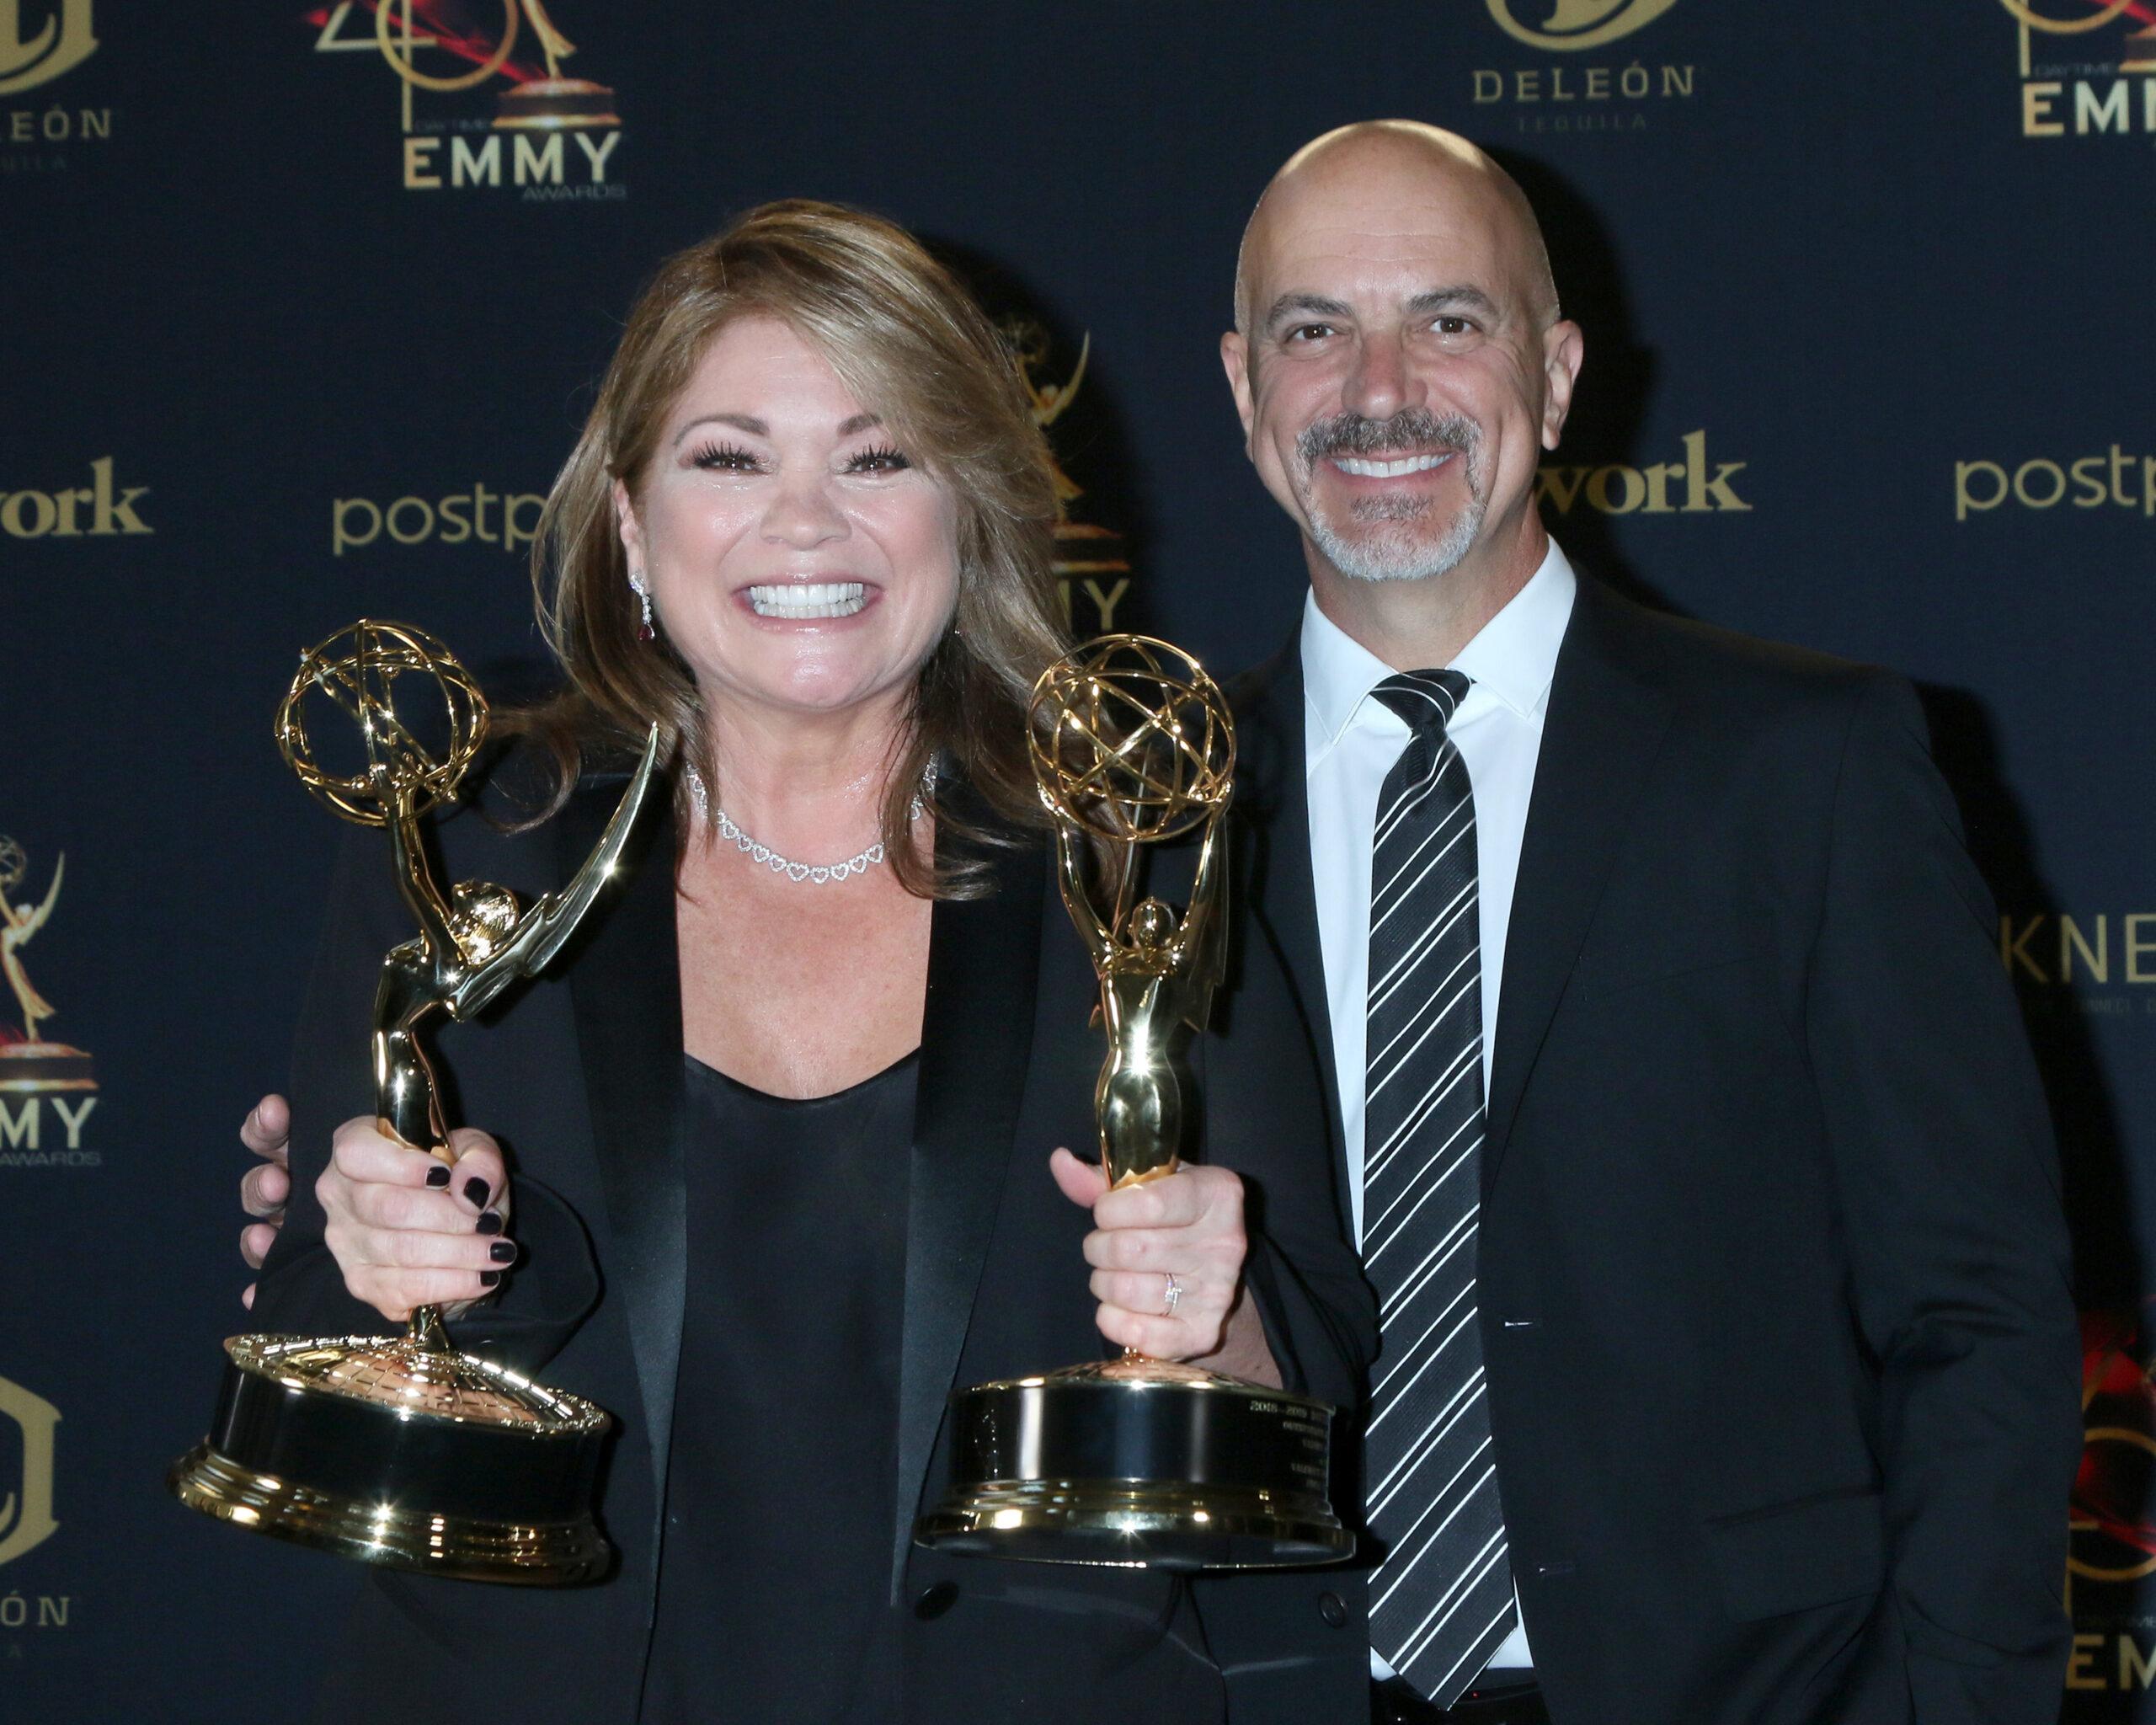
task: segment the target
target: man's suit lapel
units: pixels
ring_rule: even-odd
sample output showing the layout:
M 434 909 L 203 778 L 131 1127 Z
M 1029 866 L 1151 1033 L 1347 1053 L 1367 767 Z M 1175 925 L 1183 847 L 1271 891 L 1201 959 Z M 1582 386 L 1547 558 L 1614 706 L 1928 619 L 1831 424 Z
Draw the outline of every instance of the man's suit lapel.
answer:
M 1629 815 L 1672 719 L 1669 699 L 1642 674 L 1650 668 L 1630 623 L 1633 607 L 1583 575 L 1556 665 L 1539 756 L 1507 936 L 1481 1179 L 1486 1196 L 1492 1188 L 1525 1088 L 1600 898 Z
M 1046 876 L 1043 844 L 994 852 L 995 890 L 984 899 L 937 901 L 933 910 L 909 1194 L 891 1597 L 898 1600 L 929 1463 L 956 1373 L 1015 1137 L 1031 1055 Z
M 659 1546 L 684 1313 L 686 1266 L 686 1183 L 676 1121 L 682 1083 L 683 1036 L 675 912 L 674 822 L 670 807 L 647 815 L 635 836 L 620 886 L 601 900 L 568 972 L 592 1131 L 614 1247 L 607 1267 L 623 1305 L 643 1403 L 646 1438 L 654 1472 L 650 1551 Z M 561 880 L 570 879 L 596 843 L 624 786 L 617 779 L 579 789 L 557 824 Z
M 1337 1132 L 1341 1111 L 1310 857 L 1304 683 L 1299 633 L 1274 659 L 1234 683 L 1230 690 L 1237 724 L 1238 768 L 1235 809 L 1245 840 L 1238 852 L 1237 893 L 1246 894 L 1252 916 L 1280 958 L 1316 1056 L 1327 1105 L 1326 1118 Z

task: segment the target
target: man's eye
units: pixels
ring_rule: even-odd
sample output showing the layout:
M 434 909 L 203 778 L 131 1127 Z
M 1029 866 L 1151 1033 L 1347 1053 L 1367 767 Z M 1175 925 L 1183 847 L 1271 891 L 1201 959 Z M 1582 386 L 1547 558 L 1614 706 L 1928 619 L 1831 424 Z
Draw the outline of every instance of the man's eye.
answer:
M 1460 335 L 1470 333 L 1475 328 L 1470 320 L 1464 317 L 1454 315 L 1442 315 L 1434 319 L 1432 326 L 1435 333 L 1444 335 Z
M 728 444 L 707 443 L 696 449 L 691 457 L 691 464 L 701 469 L 735 473 L 754 473 L 760 470 L 760 463 L 753 454 L 738 446 Z
M 1323 323 L 1307 323 L 1294 327 L 1287 331 L 1283 339 L 1289 343 L 1305 342 L 1321 339 L 1335 333 L 1333 326 Z
M 904 452 L 890 446 L 881 446 L 855 453 L 847 462 L 846 471 L 851 473 L 902 472 L 910 467 L 911 462 Z

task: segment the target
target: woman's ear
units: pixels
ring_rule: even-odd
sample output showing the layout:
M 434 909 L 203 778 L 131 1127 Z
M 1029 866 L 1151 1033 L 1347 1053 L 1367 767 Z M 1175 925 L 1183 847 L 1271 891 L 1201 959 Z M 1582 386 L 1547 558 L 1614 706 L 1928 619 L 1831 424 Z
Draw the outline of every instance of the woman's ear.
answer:
M 632 576 L 640 575 L 646 564 L 640 526 L 628 488 L 623 480 L 617 478 L 612 482 L 612 496 L 619 537 Z

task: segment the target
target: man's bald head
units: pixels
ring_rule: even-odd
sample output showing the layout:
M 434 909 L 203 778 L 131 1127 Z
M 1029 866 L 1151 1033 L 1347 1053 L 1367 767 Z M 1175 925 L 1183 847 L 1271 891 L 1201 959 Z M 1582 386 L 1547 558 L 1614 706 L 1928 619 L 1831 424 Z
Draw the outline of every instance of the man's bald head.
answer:
M 1492 158 L 1460 135 L 1420 122 L 1390 120 L 1355 123 L 1322 135 L 1298 150 L 1269 182 L 1246 224 L 1238 253 L 1235 294 L 1235 327 L 1246 337 L 1263 309 L 1251 302 L 1262 288 L 1267 248 L 1277 235 L 1321 223 L 1346 227 L 1358 222 L 1385 223 L 1388 211 L 1443 210 L 1489 223 L 1493 238 L 1518 275 L 1518 285 L 1536 328 L 1545 329 L 1561 318 L 1559 302 L 1539 220 L 1520 186 Z
M 1483 152 L 1452 133 L 1412 122 L 1379 120 L 1331 131 L 1299 151 L 1273 179 L 1247 225 L 1239 260 L 1235 328 L 1222 337 L 1221 355 L 1253 462 L 1267 489 L 1300 527 L 1317 603 L 1334 622 L 1394 665 L 1445 661 L 1386 655 L 1456 647 L 1520 589 L 1547 551 L 1534 500 L 1540 453 L 1556 448 L 1582 359 L 1582 332 L 1561 318 L 1539 223 L 1518 184 Z

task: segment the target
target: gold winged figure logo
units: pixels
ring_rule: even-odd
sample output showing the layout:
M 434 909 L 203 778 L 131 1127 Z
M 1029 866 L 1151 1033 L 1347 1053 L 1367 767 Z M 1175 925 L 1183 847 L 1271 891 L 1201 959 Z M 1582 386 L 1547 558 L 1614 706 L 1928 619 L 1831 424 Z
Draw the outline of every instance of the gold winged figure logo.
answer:
M 29 876 L 29 859 L 19 843 L 0 835 L 0 966 L 20 1011 L 24 1029 L 19 1038 L 0 1022 L 0 1092 L 31 1092 L 96 1089 L 90 1057 L 78 1049 L 46 1039 L 40 1025 L 58 1013 L 33 985 L 21 953 L 51 917 L 64 883 L 65 855 L 59 857 L 41 902 L 15 902 L 15 895 Z

